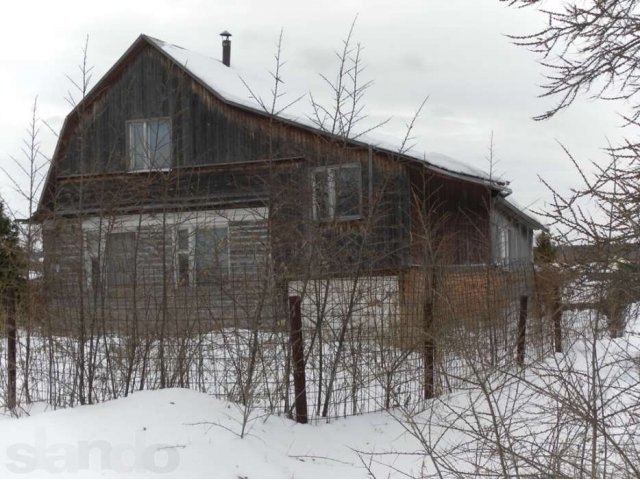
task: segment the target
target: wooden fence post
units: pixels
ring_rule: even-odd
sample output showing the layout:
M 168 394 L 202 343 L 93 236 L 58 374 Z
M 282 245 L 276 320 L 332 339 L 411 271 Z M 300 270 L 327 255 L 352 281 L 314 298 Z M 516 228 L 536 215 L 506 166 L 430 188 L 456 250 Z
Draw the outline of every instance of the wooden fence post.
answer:
M 435 374 L 435 344 L 433 332 L 433 323 L 434 305 L 430 298 L 430 291 L 424 303 L 423 320 L 423 332 L 424 336 L 423 351 L 424 375 L 424 398 L 429 399 L 434 397 Z
M 556 287 L 554 291 L 553 302 L 553 309 L 552 316 L 554 336 L 554 347 L 556 353 L 563 353 L 562 343 L 562 291 L 561 287 Z
M 516 361 L 520 366 L 524 365 L 526 349 L 526 329 L 527 317 L 528 297 L 524 295 L 520 297 L 520 307 L 518 324 L 517 343 Z
M 296 415 L 295 418 L 298 423 L 308 423 L 306 388 L 305 367 L 304 354 L 304 347 L 302 333 L 301 298 L 298 296 L 290 296 L 289 301 L 290 333 L 291 355 L 293 369 L 294 387 L 295 396 L 294 401 Z
M 11 288 L 6 292 L 7 308 L 7 317 L 6 321 L 7 333 L 7 365 L 8 369 L 7 398 L 7 406 L 9 410 L 13 410 L 17 404 L 16 371 L 16 293 L 15 289 Z

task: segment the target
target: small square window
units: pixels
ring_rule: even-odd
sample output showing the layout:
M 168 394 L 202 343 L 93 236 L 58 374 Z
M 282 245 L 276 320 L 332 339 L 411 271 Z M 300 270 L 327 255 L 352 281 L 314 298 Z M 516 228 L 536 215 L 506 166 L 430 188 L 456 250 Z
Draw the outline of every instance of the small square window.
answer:
M 320 220 L 341 219 L 358 218 L 361 214 L 361 199 L 362 193 L 361 170 L 359 164 L 347 164 L 349 165 L 332 166 L 315 169 L 312 176 L 313 186 L 313 204 L 314 218 Z
M 169 119 L 147 119 L 128 122 L 127 135 L 130 168 L 133 171 L 148 170 L 158 170 L 169 169 L 171 165 L 171 123 Z

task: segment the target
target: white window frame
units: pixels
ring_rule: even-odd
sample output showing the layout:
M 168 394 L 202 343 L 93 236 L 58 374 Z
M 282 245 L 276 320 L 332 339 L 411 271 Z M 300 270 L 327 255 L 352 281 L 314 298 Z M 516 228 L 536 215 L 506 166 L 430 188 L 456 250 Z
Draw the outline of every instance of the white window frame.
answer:
M 511 232 L 509 227 L 501 226 L 498 229 L 498 234 L 497 238 L 498 246 L 498 260 L 505 262 L 509 260 L 511 252 L 510 253 Z
M 193 269 L 192 266 L 195 259 L 191 246 L 191 240 L 192 230 L 189 226 L 179 225 L 175 225 L 175 232 L 174 242 L 175 250 L 175 283 L 179 286 L 189 286 L 192 282 Z M 182 281 L 180 257 L 186 254 L 187 260 L 187 282 Z M 187 231 L 187 244 L 186 248 L 182 248 L 180 244 L 180 231 Z
M 188 247 L 186 251 L 189 260 L 188 264 L 189 268 L 188 283 L 183 286 L 198 286 L 196 275 L 196 248 L 195 241 L 196 231 L 199 229 L 218 228 L 222 227 L 226 229 L 226 243 L 225 247 L 227 256 L 227 263 L 225 273 L 230 275 L 231 271 L 230 231 L 228 220 L 220 217 L 216 217 L 208 221 L 200 219 L 188 220 L 176 225 L 174 230 L 175 260 L 175 279 L 176 285 L 183 285 L 180 278 L 179 263 L 179 256 L 185 253 L 185 250 L 179 249 L 178 242 L 179 230 L 188 230 Z
M 87 234 L 91 232 L 99 233 L 99 254 L 101 279 L 104 279 L 105 267 L 106 241 L 108 233 L 132 232 L 139 234 L 140 227 L 153 226 L 161 226 L 164 221 L 171 235 L 174 248 L 170 250 L 174 263 L 174 279 L 175 285 L 179 285 L 180 281 L 178 267 L 178 229 L 189 229 L 189 285 L 195 285 L 195 250 L 194 229 L 198 227 L 204 228 L 226 226 L 227 230 L 227 245 L 228 271 L 231 272 L 231 232 L 229 226 L 230 222 L 266 219 L 268 215 L 268 208 L 261 207 L 253 209 L 235 209 L 196 211 L 163 214 L 124 215 L 113 218 L 92 217 L 85 219 L 82 223 L 84 245 L 82 250 L 85 272 L 85 282 L 88 287 L 92 286 L 91 275 L 91 255 L 87 248 Z
M 350 163 L 331 165 L 314 168 L 311 173 L 312 201 L 313 216 L 314 220 L 322 221 L 345 220 L 356 220 L 362 218 L 362 171 L 360 162 L 350 162 Z M 335 176 L 335 172 L 341 169 L 349 169 L 354 167 L 357 171 L 358 214 L 336 216 L 335 208 L 336 210 L 337 197 Z M 318 203 L 316 183 L 316 177 L 317 173 L 325 173 L 327 179 L 328 213 L 327 217 L 320 217 L 318 210 Z
M 173 126 L 170 117 L 153 117 L 151 118 L 128 120 L 126 124 L 127 152 L 128 162 L 128 167 L 130 172 L 163 171 L 171 171 L 173 152 Z M 151 148 L 149 144 L 149 132 L 151 122 L 167 122 L 169 127 L 169 147 L 168 166 L 158 167 L 153 167 L 150 154 Z M 144 160 L 145 165 L 141 168 L 136 167 L 135 163 L 134 150 L 133 146 L 135 145 L 134 129 L 132 128 L 136 125 L 143 125 L 143 137 L 142 141 L 144 145 L 146 154 Z
M 97 251 L 90 251 L 90 236 L 98 231 L 97 229 L 91 229 L 87 230 L 83 229 L 83 253 L 85 280 L 87 286 L 89 287 L 96 288 L 103 283 L 104 267 L 104 256 L 105 250 L 106 234 L 94 236 L 97 241 Z M 93 260 L 96 259 L 98 270 L 97 274 L 99 279 L 97 283 L 94 283 Z
M 139 224 L 126 221 L 101 221 L 97 218 L 93 218 L 84 221 L 82 226 L 84 243 L 83 250 L 85 280 L 86 286 L 95 288 L 101 285 L 103 287 L 109 287 L 106 276 L 107 260 L 106 256 L 108 236 L 111 234 L 124 233 L 134 233 L 137 242 L 139 231 Z M 96 286 L 93 281 L 92 266 L 92 256 L 88 249 L 88 237 L 92 234 L 96 234 L 98 241 L 98 256 L 99 282 Z

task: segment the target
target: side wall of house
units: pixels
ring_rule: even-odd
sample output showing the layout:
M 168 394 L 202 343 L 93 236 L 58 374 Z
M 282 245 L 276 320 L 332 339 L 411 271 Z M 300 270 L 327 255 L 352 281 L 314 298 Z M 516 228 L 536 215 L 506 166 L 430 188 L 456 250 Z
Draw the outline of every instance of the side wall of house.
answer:
M 492 213 L 492 252 L 494 261 L 501 263 L 516 263 L 531 262 L 533 257 L 533 232 L 530 226 L 529 226 L 512 214 L 498 203 Z

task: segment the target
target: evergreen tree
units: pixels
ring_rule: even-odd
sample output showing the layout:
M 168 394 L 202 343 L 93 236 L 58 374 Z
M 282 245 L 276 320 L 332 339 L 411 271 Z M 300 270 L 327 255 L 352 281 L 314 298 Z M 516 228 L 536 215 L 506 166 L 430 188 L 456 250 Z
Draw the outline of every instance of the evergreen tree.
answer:
M 3 204 L 0 200 L 0 297 L 4 297 L 9 291 L 20 287 L 23 282 L 22 271 L 22 257 L 19 243 L 18 230 L 17 226 L 5 213 Z
M 543 231 L 536 238 L 536 244 L 534 248 L 534 262 L 537 264 L 545 264 L 552 263 L 556 258 L 556 248 L 553 243 L 549 234 Z

